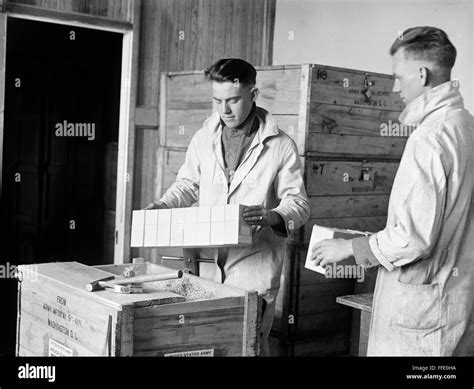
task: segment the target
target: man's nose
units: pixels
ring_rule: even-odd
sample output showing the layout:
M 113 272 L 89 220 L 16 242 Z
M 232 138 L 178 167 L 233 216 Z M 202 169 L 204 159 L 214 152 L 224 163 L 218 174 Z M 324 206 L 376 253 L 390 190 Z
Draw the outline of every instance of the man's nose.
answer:
M 400 90 L 399 80 L 395 79 L 394 82 L 392 90 L 392 92 L 397 93 L 398 93 L 402 90 Z
M 229 105 L 225 102 L 223 102 L 222 105 L 223 105 L 222 108 L 222 112 L 226 114 L 229 114 L 231 111 Z

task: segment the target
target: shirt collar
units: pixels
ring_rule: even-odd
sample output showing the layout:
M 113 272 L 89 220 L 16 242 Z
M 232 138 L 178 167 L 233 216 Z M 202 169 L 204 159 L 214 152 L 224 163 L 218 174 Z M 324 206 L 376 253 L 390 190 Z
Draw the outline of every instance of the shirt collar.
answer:
M 256 109 L 256 113 L 255 117 L 259 126 L 257 132 L 256 137 L 261 144 L 268 138 L 279 134 L 281 130 L 278 129 L 278 126 L 269 112 L 262 108 L 257 106 Z M 203 128 L 211 134 L 213 138 L 214 143 L 220 143 L 220 137 L 222 134 L 222 127 L 220 124 L 220 118 L 218 113 L 214 112 L 211 116 L 206 119 L 203 124 Z
M 252 108 L 246 119 L 238 127 L 232 128 L 227 127 L 222 119 L 219 120 L 224 132 L 225 129 L 241 132 L 247 136 L 250 136 L 253 132 L 257 131 L 259 127 L 259 123 L 256 119 L 256 105 L 254 102 Z

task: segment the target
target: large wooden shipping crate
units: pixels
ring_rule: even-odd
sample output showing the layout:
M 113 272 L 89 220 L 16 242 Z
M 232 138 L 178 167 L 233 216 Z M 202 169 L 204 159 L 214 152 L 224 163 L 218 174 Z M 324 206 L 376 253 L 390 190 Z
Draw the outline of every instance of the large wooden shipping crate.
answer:
M 261 92 L 256 104 L 270 111 L 281 129 L 295 140 L 302 163 L 307 192 L 311 203 L 311 216 L 309 221 L 289 242 L 277 303 L 274 333 L 280 337 L 280 354 L 299 355 L 346 354 L 350 352 L 350 340 L 355 340 L 358 320 L 348 308 L 336 303 L 337 296 L 359 292 L 372 291 L 376 274 L 369 271 L 362 284 L 351 279 L 330 279 L 304 268 L 304 262 L 313 224 L 366 231 L 377 231 L 385 226 L 390 191 L 408 135 L 400 131 L 398 118 L 404 107 L 400 98 L 392 92 L 393 79 L 390 75 L 312 64 L 257 68 L 257 86 Z M 184 160 L 186 149 L 192 137 L 212 111 L 210 83 L 206 82 L 202 71 L 163 73 L 161 81 L 159 164 L 156 191 L 158 199 L 173 182 Z
M 119 276 L 132 265 L 107 265 L 91 267 L 75 262 L 32 265 L 25 265 L 18 267 L 21 274 L 18 291 L 19 308 L 17 322 L 17 356 L 177 356 L 253 356 L 259 354 L 260 299 L 257 294 L 218 284 L 187 274 L 179 279 L 154 282 L 143 284 L 145 293 L 137 294 L 119 294 L 106 290 L 86 292 L 86 284 L 112 275 Z M 171 269 L 149 263 L 133 264 L 133 271 L 138 275 L 162 273 Z

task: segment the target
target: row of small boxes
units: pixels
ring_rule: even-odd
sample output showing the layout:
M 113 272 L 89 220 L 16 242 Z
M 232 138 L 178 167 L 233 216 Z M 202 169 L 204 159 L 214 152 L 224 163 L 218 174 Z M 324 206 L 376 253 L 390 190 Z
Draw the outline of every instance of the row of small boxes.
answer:
M 131 247 L 198 247 L 244 245 L 252 243 L 252 228 L 243 220 L 242 213 L 245 206 L 237 204 L 229 204 L 220 206 L 143 210 L 133 211 L 132 218 Z

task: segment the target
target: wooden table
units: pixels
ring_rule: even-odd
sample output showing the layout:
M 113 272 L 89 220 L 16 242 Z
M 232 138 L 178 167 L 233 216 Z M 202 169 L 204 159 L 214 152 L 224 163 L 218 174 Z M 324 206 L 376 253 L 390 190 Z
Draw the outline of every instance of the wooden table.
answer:
M 366 356 L 367 352 L 368 340 L 372 307 L 373 297 L 373 293 L 366 293 L 362 294 L 350 295 L 336 297 L 336 300 L 338 303 L 355 308 L 360 310 L 360 325 L 359 346 L 358 348 L 359 352 L 359 356 Z

